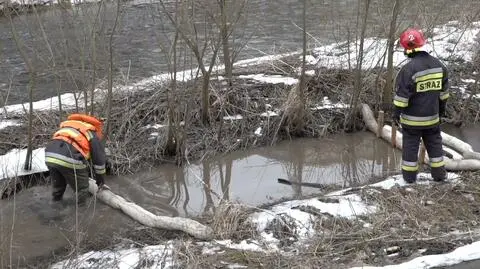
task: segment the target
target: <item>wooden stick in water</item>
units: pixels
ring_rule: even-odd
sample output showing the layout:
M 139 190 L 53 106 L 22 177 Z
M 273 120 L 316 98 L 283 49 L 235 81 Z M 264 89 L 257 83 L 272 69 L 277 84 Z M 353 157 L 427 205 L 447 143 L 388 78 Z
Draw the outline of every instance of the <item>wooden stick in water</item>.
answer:
M 378 124 L 377 133 L 376 132 L 377 137 L 381 137 L 382 130 L 384 125 L 384 111 L 380 110 L 378 116 L 378 121 L 377 119 Z

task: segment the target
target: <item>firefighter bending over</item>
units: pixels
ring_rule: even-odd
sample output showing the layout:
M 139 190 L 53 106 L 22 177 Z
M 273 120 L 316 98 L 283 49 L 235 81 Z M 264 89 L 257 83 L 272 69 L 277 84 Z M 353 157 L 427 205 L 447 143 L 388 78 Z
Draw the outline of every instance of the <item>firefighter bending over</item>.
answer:
M 418 155 L 420 140 L 422 138 L 430 159 L 431 175 L 435 181 L 443 181 L 446 177 L 446 172 L 444 164 L 441 132 L 440 127 L 440 119 L 445 113 L 446 102 L 449 96 L 448 89 L 448 75 L 447 70 L 440 60 L 432 56 L 422 48 L 427 43 L 422 32 L 415 29 L 408 29 L 400 35 L 400 43 L 404 50 L 405 55 L 409 58 L 409 62 L 402 67 L 396 78 L 396 93 L 393 101 L 394 105 L 394 111 L 393 116 L 394 122 L 401 124 L 403 137 L 402 170 L 404 180 L 409 183 L 415 183 L 418 170 Z
M 67 184 L 77 193 L 78 200 L 78 204 L 84 204 L 86 200 L 90 195 L 88 188 L 90 171 L 98 186 L 102 187 L 104 183 L 103 175 L 106 173 L 105 166 L 106 160 L 104 147 L 101 142 L 102 136 L 103 122 L 94 117 L 82 114 L 71 114 L 68 119 L 60 124 L 60 129 L 53 135 L 53 139 L 47 146 L 45 150 L 45 161 L 50 173 L 53 184 L 53 200 L 58 201 L 62 200 Z

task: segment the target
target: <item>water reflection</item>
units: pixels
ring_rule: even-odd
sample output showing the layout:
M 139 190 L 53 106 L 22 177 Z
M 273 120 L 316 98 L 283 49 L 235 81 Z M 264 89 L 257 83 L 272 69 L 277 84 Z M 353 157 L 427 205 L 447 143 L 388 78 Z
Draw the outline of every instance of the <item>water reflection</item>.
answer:
M 353 135 L 347 134 L 325 139 L 300 139 L 293 141 L 286 141 L 275 146 L 238 152 L 181 168 L 171 165 L 166 165 L 131 176 L 109 178 L 108 183 L 114 191 L 157 214 L 175 216 L 190 216 L 211 212 L 218 203 L 223 200 L 240 202 L 255 206 L 285 198 L 296 198 L 317 193 L 321 190 L 296 184 L 284 185 L 277 183 L 277 178 L 285 178 L 298 183 L 312 183 L 334 185 L 341 187 L 354 186 L 366 183 L 373 177 L 380 177 L 397 170 L 401 156 L 399 151 L 393 149 L 385 142 L 370 133 L 358 133 Z

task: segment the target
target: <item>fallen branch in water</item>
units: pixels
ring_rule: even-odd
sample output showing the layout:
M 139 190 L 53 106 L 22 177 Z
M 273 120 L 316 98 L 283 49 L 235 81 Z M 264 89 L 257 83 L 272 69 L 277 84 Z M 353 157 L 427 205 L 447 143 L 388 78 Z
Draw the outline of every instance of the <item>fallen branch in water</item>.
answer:
M 469 159 L 453 160 L 445 157 L 445 166 L 447 170 L 452 171 L 480 170 L 480 159 L 473 158 Z M 369 131 L 376 133 L 378 129 L 378 125 L 374 116 L 373 112 L 367 104 L 361 104 L 361 110 L 364 121 Z M 381 130 L 381 137 L 390 143 L 392 143 L 392 127 L 386 124 Z M 458 139 L 450 139 L 450 137 L 446 139 L 446 140 L 457 149 L 461 148 L 468 153 L 468 148 L 466 143 Z M 402 134 L 397 130 L 395 140 L 395 146 L 401 150 L 403 145 L 402 140 Z M 428 154 L 425 154 L 424 163 L 429 163 Z M 445 150 L 451 153 L 455 151 L 444 146 Z
M 148 227 L 165 229 L 170 230 L 179 230 L 184 232 L 199 239 L 205 240 L 211 238 L 213 234 L 213 230 L 211 228 L 191 219 L 179 217 L 158 216 L 148 211 L 136 204 L 128 201 L 108 189 L 101 189 L 100 192 L 94 180 L 90 179 L 89 186 L 89 191 L 104 203 L 116 209 L 120 209 L 121 211 L 135 220 Z
M 297 182 L 286 179 L 280 178 L 277 179 L 278 183 L 288 185 L 298 185 L 308 187 L 323 189 L 327 189 L 329 186 L 325 184 L 316 183 L 306 182 Z

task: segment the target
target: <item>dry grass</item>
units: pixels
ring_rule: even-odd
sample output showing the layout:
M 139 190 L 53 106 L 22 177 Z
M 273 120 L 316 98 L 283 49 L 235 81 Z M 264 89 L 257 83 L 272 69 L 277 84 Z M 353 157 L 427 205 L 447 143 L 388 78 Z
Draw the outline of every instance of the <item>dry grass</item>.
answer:
M 227 87 L 224 81 L 212 77 L 210 93 L 210 125 L 206 126 L 202 125 L 200 119 L 200 92 L 193 81 L 178 84 L 173 92 L 169 84 L 159 84 L 135 91 L 115 94 L 112 113 L 112 133 L 107 145 L 111 153 L 109 160 L 112 164 L 110 171 L 114 174 L 132 173 L 144 168 L 166 162 L 181 164 L 237 150 L 273 144 L 279 141 L 295 137 L 317 137 L 342 131 L 346 111 L 341 109 L 319 110 L 310 110 L 322 103 L 325 96 L 332 102 L 348 102 L 353 90 L 354 70 L 316 69 L 316 74 L 308 79 L 305 94 L 306 104 L 301 103 L 291 86 L 280 84 L 266 84 L 240 78 L 241 74 L 263 73 L 298 77 L 297 70 L 299 63 L 296 57 L 289 57 L 272 63 L 259 65 L 252 72 L 251 67 L 236 70 L 232 87 Z M 365 73 L 360 101 L 371 105 L 375 111 L 383 107 L 379 100 L 385 74 L 383 70 L 373 69 Z M 48 142 L 62 117 L 57 113 L 36 112 L 34 119 L 34 143 L 36 147 L 43 146 Z M 26 147 L 27 141 L 27 129 L 25 125 L 0 129 L 0 137 L 7 138 L 0 145 L 0 153 L 5 153 L 13 148 Z M 449 104 L 449 116 L 460 111 L 464 102 L 455 93 Z M 168 107 L 173 107 L 173 128 L 145 128 L 149 124 L 168 124 Z M 474 121 L 478 116 L 478 101 L 469 102 L 466 118 Z M 451 65 L 452 72 L 469 74 L 475 69 L 474 65 Z M 168 130 L 173 133 L 174 148 L 167 148 Z M 244 116 L 242 120 L 223 120 L 224 116 L 240 115 Z M 273 110 L 280 116 L 272 117 L 261 116 L 269 110 Z M 104 115 L 104 104 L 97 104 L 98 115 Z M 258 127 L 263 131 L 261 136 L 254 135 Z M 26 116 L 17 116 L 22 122 L 27 123 Z M 455 76 L 450 84 L 455 85 Z M 389 119 L 388 110 L 385 118 Z M 362 122 L 359 117 L 357 122 Z
M 223 239 L 241 240 L 251 238 L 256 234 L 251 224 L 247 222 L 248 215 L 254 211 L 253 209 L 241 204 L 226 201 L 222 203 L 214 209 L 215 211 L 208 224 L 214 229 L 214 238 L 225 240 Z
M 367 202 L 377 206 L 377 212 L 371 215 L 359 217 L 355 220 L 336 218 L 319 212 L 313 208 L 296 208 L 316 216 L 315 228 L 316 232 L 314 237 L 299 246 L 291 238 L 294 233 L 288 219 L 283 217 L 268 228 L 278 238 L 282 238 L 280 246 L 286 253 L 268 253 L 227 249 L 216 255 L 201 255 L 201 248 L 190 248 L 188 261 L 194 261 L 196 268 L 207 268 L 214 265 L 237 264 L 245 265 L 249 268 L 347 268 L 367 264 L 376 266 L 402 262 L 420 255 L 419 250 L 423 249 L 423 255 L 444 253 L 480 238 L 480 189 L 478 185 L 480 173 L 463 173 L 461 184 L 448 184 L 416 185 L 412 187 L 387 190 L 373 189 L 356 190 Z M 242 229 L 249 226 L 237 225 L 244 215 L 237 211 L 237 205 L 234 210 L 227 210 L 227 216 L 218 215 L 214 223 L 217 235 L 231 239 L 235 236 L 235 227 Z M 217 211 L 220 215 L 225 211 Z M 243 230 L 236 231 L 244 234 Z

